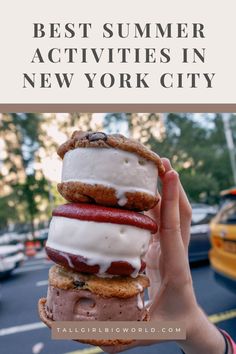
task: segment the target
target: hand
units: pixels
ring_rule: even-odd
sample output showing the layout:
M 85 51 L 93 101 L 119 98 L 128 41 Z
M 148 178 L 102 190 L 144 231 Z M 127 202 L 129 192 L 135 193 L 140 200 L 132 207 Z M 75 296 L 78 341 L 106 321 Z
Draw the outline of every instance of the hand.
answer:
M 210 323 L 205 315 L 198 305 L 195 296 L 192 284 L 192 279 L 188 259 L 188 248 L 190 236 L 191 216 L 191 207 L 180 181 L 178 175 L 172 168 L 168 159 L 162 159 L 166 170 L 165 174 L 161 177 L 162 185 L 162 194 L 160 204 L 148 213 L 157 223 L 159 228 L 157 233 L 153 238 L 145 258 L 147 264 L 146 273 L 150 280 L 149 297 L 151 306 L 149 308 L 150 320 L 165 321 L 182 321 L 186 323 L 187 335 L 187 340 L 178 343 L 186 354 L 197 354 L 202 353 L 213 354 L 223 354 L 225 345 L 224 340 L 220 332 Z M 136 346 L 154 344 L 154 341 L 134 341 L 131 345 L 111 347 L 102 347 L 103 350 L 110 353 L 114 353 L 126 350 Z M 155 344 L 160 343 L 156 340 Z

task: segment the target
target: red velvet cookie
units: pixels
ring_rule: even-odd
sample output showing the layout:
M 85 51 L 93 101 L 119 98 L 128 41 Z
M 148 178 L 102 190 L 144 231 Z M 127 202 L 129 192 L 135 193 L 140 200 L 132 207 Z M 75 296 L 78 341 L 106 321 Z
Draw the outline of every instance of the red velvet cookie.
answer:
M 144 270 L 145 266 L 143 258 L 147 250 L 151 234 L 157 232 L 157 225 L 152 219 L 142 214 L 137 212 L 87 204 L 66 204 L 60 206 L 53 211 L 53 217 L 50 224 L 48 240 L 46 244 L 46 251 L 49 257 L 55 262 L 75 271 L 87 273 L 92 273 L 100 275 L 129 275 L 136 277 L 138 273 Z

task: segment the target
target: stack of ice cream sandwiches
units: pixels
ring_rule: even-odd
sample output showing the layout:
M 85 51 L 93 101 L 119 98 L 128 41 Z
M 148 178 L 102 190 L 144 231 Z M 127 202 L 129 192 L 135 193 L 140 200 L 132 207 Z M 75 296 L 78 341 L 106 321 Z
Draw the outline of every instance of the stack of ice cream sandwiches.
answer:
M 57 189 L 69 203 L 57 207 L 53 212 L 46 248 L 47 256 L 56 263 L 49 271 L 49 283 L 47 297 L 39 299 L 39 313 L 42 320 L 50 327 L 53 321 L 79 321 L 88 320 L 111 321 L 143 321 L 148 319 L 147 309 L 144 304 L 144 291 L 149 285 L 149 280 L 144 274 L 145 267 L 144 256 L 147 251 L 151 235 L 157 231 L 156 223 L 141 212 L 153 208 L 158 202 L 157 183 L 159 174 L 164 173 L 164 167 L 159 156 L 136 141 L 118 134 L 110 135 L 100 132 L 86 132 L 76 131 L 69 140 L 59 147 L 58 154 L 63 159 L 62 180 Z M 108 345 L 121 343 L 126 341 L 102 341 L 88 340 L 87 343 L 99 345 Z

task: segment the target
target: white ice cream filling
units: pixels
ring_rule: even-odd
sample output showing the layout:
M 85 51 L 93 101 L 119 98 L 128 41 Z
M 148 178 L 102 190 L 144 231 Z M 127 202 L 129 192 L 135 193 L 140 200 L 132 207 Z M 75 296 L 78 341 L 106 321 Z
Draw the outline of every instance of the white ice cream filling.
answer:
M 125 195 L 126 192 L 144 192 L 154 196 L 157 191 L 157 185 L 158 171 L 156 165 L 151 161 L 145 159 L 137 154 L 113 148 L 78 148 L 68 151 L 65 155 L 63 160 L 62 177 L 62 182 L 77 181 L 89 184 L 101 184 L 115 189 L 117 198 L 120 202 L 121 207 L 125 205 L 127 201 Z
M 87 259 L 86 263 L 89 265 L 99 265 L 101 274 L 105 273 L 113 261 L 125 261 L 130 263 L 134 269 L 132 276 L 136 277 L 141 266 L 141 260 L 147 251 L 151 233 L 150 231 L 129 225 L 122 225 L 102 222 L 86 221 L 64 217 L 54 216 L 51 221 L 50 225 L 48 238 L 46 246 L 56 250 L 82 256 Z

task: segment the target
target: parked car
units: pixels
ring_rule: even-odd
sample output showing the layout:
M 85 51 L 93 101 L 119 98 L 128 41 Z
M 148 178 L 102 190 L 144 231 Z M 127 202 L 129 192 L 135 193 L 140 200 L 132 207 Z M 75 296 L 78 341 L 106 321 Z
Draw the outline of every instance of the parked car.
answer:
M 14 232 L 9 232 L 0 236 L 0 245 L 14 245 L 19 243 L 20 242 L 24 242 L 26 238 L 26 234 L 21 234 Z
M 44 247 L 48 237 L 48 228 L 44 229 L 39 230 L 37 235 L 36 236 L 36 240 L 39 241 L 41 249 Z
M 191 234 L 189 248 L 189 261 L 192 262 L 200 261 L 208 259 L 208 255 L 210 248 L 210 238 L 209 240 L 210 231 L 209 224 L 212 218 L 216 215 L 217 209 L 214 207 L 204 204 L 192 204 L 192 213 Z
M 210 225 L 211 233 L 211 239 L 212 247 L 210 253 L 210 261 L 216 280 L 231 290 L 236 291 L 236 188 L 227 190 L 221 193 L 222 200 L 221 207 L 217 215 L 212 221 Z
M 36 252 L 42 250 L 44 247 L 48 237 L 48 228 L 43 228 L 45 229 L 37 230 L 36 230 L 33 237 L 32 233 L 28 233 L 27 238 L 25 242 L 26 254 L 31 253 L 28 255 L 32 256 L 35 255 Z
M 24 259 L 24 254 L 23 249 L 24 251 L 24 247 L 21 243 L 16 245 L 1 245 L 0 248 L 0 277 L 9 275 L 14 269 L 18 267 L 23 263 Z

